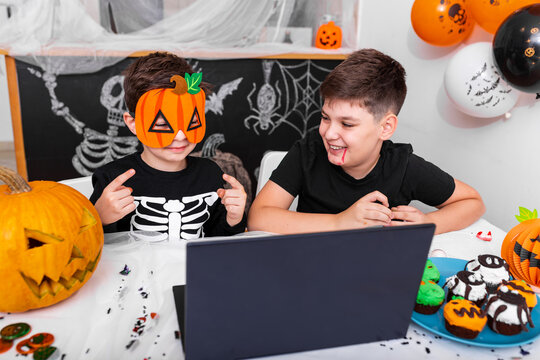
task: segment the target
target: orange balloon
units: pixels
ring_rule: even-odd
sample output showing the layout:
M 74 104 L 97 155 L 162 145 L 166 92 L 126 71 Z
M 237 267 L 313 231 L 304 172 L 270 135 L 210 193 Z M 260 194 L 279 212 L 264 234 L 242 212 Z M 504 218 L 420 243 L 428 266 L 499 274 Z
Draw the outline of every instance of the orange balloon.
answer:
M 538 3 L 539 0 L 470 0 L 469 5 L 470 13 L 481 27 L 489 33 L 494 34 L 502 22 L 513 12 L 527 5 Z
M 448 46 L 456 44 L 464 40 L 472 31 L 475 22 L 469 11 L 469 2 L 465 0 L 415 0 L 411 10 L 411 22 L 414 30 L 421 39 L 432 45 L 441 46 Z

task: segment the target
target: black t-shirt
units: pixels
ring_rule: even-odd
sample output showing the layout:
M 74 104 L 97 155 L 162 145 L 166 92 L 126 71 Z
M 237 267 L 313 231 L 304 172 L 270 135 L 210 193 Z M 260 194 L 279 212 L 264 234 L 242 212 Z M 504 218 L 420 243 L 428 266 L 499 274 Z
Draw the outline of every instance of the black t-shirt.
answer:
M 209 159 L 187 156 L 187 167 L 181 171 L 171 172 L 166 172 L 155 169 L 146 164 L 141 157 L 141 153 L 135 153 L 104 165 L 95 171 L 92 178 L 94 190 L 89 200 L 94 204 L 98 200 L 106 186 L 118 176 L 131 168 L 135 169 L 135 175 L 126 181 L 124 185 L 133 189 L 132 195 L 135 200 L 136 210 L 114 223 L 104 226 L 105 232 L 136 230 L 153 231 L 168 234 L 169 239 L 191 239 L 207 236 L 231 235 L 245 231 L 246 217 L 237 225 L 230 227 L 226 221 L 226 210 L 216 191 L 224 186 L 222 176 L 223 172 L 216 163 Z
M 321 138 L 317 131 L 312 131 L 294 145 L 271 175 L 270 179 L 292 195 L 299 196 L 297 211 L 311 213 L 328 213 L 335 214 L 343 211 L 348 208 L 359 199 L 370 192 L 377 190 L 387 196 L 390 207 L 409 204 L 413 200 L 418 200 L 428 205 L 435 206 L 442 204 L 451 196 L 455 188 L 454 178 L 431 163 L 415 155 L 410 144 L 395 144 L 388 140 L 383 142 L 379 159 L 376 165 L 368 175 L 361 179 L 356 179 L 349 175 L 339 166 L 333 165 L 328 161 L 327 153 Z

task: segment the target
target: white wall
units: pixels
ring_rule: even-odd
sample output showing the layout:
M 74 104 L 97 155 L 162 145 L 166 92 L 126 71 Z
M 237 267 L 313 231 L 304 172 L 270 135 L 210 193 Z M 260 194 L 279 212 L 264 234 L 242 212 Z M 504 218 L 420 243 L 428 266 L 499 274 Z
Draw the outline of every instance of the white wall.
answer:
M 448 61 L 461 47 L 480 41 L 492 41 L 493 36 L 476 24 L 473 34 L 464 43 L 451 47 L 435 47 L 424 42 L 416 36 L 410 22 L 410 11 L 414 0 L 388 0 L 382 1 L 362 0 L 360 46 L 375 48 L 395 58 L 402 63 L 407 72 L 408 95 L 399 117 L 399 124 L 393 140 L 399 142 L 410 142 L 417 154 L 436 164 L 452 175 L 477 189 L 483 198 L 487 208 L 485 219 L 507 231 L 518 223 L 513 214 L 518 214 L 518 206 L 540 209 L 540 163 L 539 159 L 540 127 L 540 100 L 535 100 L 535 94 L 521 93 L 517 106 L 511 112 L 512 116 L 507 120 L 503 118 L 480 119 L 471 117 L 460 112 L 451 105 L 444 91 L 443 76 Z
M 13 142 L 13 137 L 11 117 L 8 94 L 6 77 L 5 62 L 4 56 L 0 54 L 0 142 Z

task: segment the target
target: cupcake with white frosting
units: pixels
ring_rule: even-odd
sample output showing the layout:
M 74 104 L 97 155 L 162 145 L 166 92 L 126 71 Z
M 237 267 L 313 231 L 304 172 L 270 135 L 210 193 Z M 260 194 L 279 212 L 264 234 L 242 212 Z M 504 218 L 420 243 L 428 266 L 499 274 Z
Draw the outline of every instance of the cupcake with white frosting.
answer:
M 485 311 L 488 317 L 488 324 L 494 332 L 504 335 L 515 335 L 528 330 L 527 323 L 530 327 L 534 327 L 529 310 L 524 297 L 514 290 L 510 290 L 507 286 L 502 285 L 495 295 L 490 297 L 486 305 Z
M 447 302 L 457 297 L 469 300 L 479 307 L 482 307 L 487 299 L 488 294 L 485 283 L 482 277 L 479 273 L 475 273 L 463 270 L 447 278 L 443 287 L 447 287 L 448 291 L 447 298 Z
M 510 276 L 509 267 L 505 260 L 497 256 L 488 254 L 480 255 L 475 259 L 468 262 L 465 267 L 465 270 L 480 274 L 483 280 L 486 284 L 487 290 L 490 293 L 495 293 L 503 280 L 510 281 Z

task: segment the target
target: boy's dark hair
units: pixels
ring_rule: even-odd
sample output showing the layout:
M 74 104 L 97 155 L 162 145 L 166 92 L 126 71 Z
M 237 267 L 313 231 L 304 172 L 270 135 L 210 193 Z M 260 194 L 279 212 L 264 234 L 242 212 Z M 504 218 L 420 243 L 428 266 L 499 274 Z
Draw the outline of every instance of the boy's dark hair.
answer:
M 350 55 L 332 71 L 328 75 L 320 87 L 321 96 L 325 99 L 331 101 L 335 99 L 347 100 L 359 105 L 367 110 L 378 120 L 390 111 L 397 116 L 402 106 L 407 92 L 405 80 L 406 73 L 401 64 L 392 58 L 374 49 L 363 49 L 354 52 Z
M 134 113 L 136 109 L 136 105 L 140 97 L 149 90 L 160 88 L 175 88 L 175 82 L 170 82 L 170 78 L 174 75 L 180 75 L 184 77 L 185 73 L 191 74 L 195 71 L 184 58 L 165 52 L 155 52 L 144 56 L 140 57 L 127 68 L 124 72 L 124 80 L 125 102 L 127 107 L 130 112 Z M 210 85 L 204 82 L 200 84 L 200 88 L 204 90 L 207 95 L 210 90 Z

